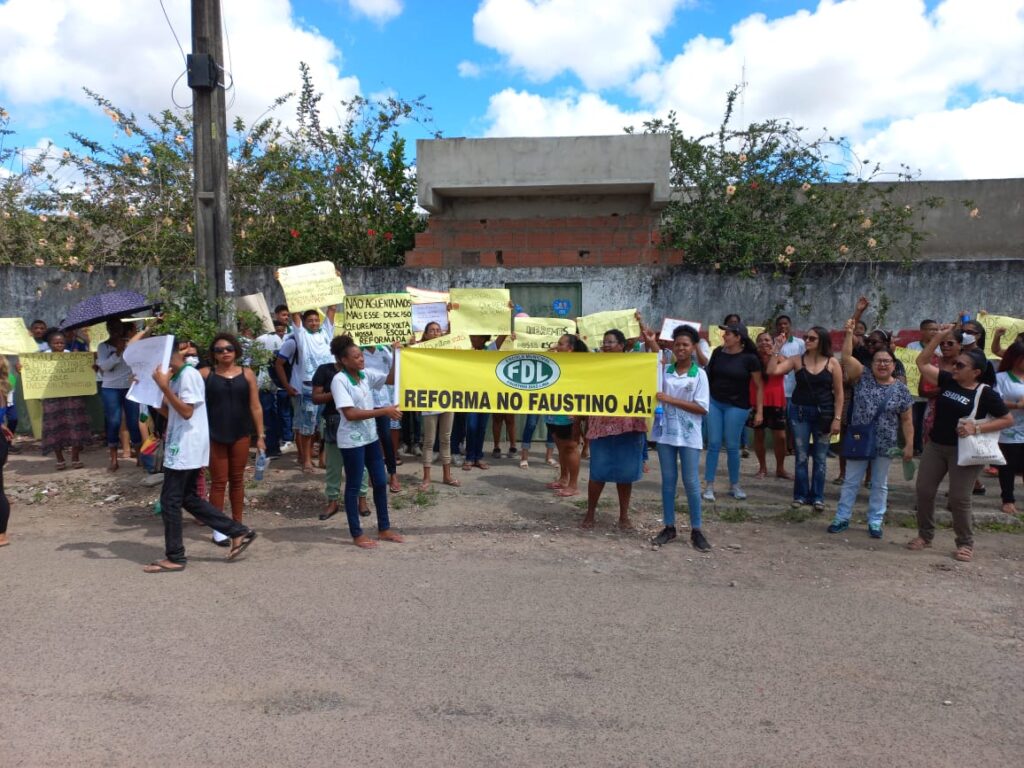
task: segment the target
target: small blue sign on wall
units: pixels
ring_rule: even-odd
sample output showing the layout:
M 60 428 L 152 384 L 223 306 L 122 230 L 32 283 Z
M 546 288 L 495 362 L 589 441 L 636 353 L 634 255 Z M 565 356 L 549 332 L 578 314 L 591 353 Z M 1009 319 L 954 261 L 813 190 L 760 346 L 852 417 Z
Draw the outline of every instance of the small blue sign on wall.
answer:
M 567 299 L 557 299 L 552 302 L 552 307 L 554 314 L 560 317 L 565 317 L 570 314 L 572 306 L 571 300 Z

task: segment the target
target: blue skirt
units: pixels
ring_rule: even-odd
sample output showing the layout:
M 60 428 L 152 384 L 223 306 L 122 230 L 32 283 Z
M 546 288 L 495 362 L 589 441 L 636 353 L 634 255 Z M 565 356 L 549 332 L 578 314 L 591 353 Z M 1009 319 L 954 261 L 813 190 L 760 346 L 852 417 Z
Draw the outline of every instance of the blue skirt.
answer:
M 594 439 L 589 442 L 590 452 L 590 480 L 598 482 L 627 483 L 635 483 L 643 477 L 643 450 L 646 440 L 646 434 L 641 432 L 628 432 L 618 435 Z

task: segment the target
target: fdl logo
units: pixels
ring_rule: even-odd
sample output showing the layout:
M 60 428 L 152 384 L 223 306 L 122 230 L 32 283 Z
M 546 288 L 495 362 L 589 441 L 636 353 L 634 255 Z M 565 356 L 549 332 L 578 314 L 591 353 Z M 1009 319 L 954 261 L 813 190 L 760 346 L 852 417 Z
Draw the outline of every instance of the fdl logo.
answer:
M 496 376 L 504 385 L 521 390 L 536 390 L 545 388 L 554 384 L 560 378 L 560 368 L 552 359 L 537 354 L 516 354 L 505 358 L 499 363 L 496 369 Z

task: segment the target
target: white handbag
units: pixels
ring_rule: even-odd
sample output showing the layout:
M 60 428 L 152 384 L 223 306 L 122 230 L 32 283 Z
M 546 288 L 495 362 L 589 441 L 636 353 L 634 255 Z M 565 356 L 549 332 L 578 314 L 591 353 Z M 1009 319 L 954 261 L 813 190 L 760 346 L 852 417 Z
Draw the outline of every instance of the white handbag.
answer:
M 958 451 L 957 458 L 959 466 L 994 465 L 1005 465 L 1006 461 L 998 442 L 1000 432 L 989 432 L 976 434 L 958 438 Z M 975 418 L 983 389 L 987 385 L 979 384 L 976 390 L 972 412 L 966 421 L 976 422 L 980 427 L 993 419 L 989 417 L 976 421 Z

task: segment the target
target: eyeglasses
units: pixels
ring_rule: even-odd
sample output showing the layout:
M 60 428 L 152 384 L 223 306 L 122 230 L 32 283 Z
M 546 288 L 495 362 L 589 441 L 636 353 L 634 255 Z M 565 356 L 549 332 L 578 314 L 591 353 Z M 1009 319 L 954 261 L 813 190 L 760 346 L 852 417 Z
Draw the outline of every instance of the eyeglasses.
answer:
M 805 341 L 817 341 L 819 337 L 810 335 L 805 335 L 804 338 Z
M 874 360 L 873 362 L 875 365 L 890 366 L 894 364 L 892 360 Z
M 213 350 L 214 354 L 234 353 L 235 351 L 234 347 L 228 346 L 223 347 L 214 347 Z

